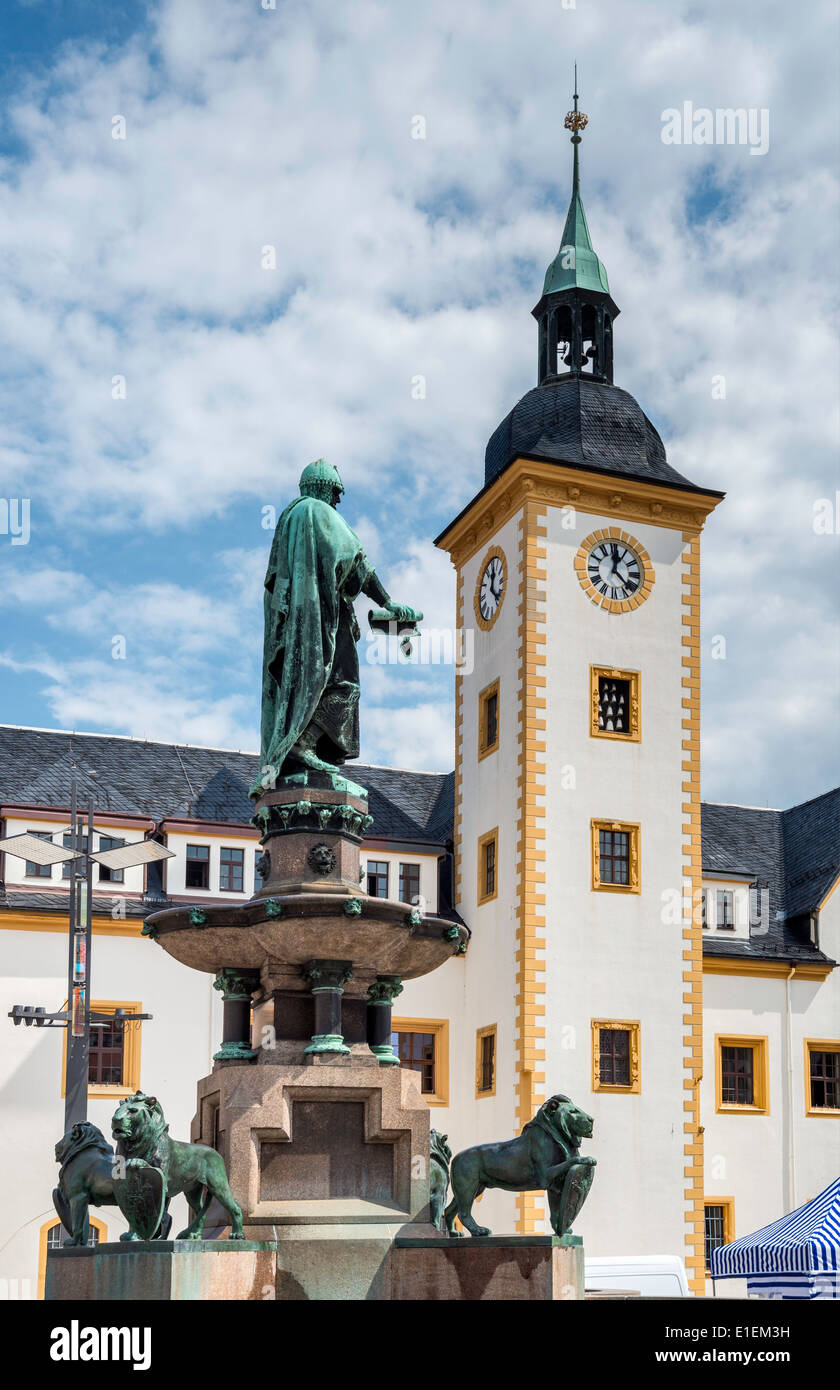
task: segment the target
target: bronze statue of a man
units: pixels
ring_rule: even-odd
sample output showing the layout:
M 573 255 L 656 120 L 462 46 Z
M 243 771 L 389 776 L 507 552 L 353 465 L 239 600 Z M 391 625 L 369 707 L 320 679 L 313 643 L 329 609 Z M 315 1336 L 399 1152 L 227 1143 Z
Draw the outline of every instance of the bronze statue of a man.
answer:
M 276 528 L 265 580 L 265 618 L 261 730 L 261 775 L 250 794 L 257 798 L 285 775 L 309 770 L 336 775 L 341 764 L 359 754 L 359 664 L 356 644 L 361 635 L 352 603 L 361 592 L 379 604 L 398 624 L 411 625 L 423 617 L 408 606 L 392 602 L 364 551 L 360 540 L 336 511 L 344 489 L 337 469 L 321 458 L 302 470 L 299 496 L 283 511 Z

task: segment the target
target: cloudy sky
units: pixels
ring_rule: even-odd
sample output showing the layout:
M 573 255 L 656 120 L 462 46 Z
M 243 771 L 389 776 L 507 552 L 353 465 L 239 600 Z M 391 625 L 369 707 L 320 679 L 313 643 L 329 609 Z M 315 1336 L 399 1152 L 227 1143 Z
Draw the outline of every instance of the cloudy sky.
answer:
M 837 13 L 833 3 L 623 0 L 419 0 L 419 4 L 270 0 L 4 0 L 0 30 L 0 497 L 31 500 L 28 544 L 0 531 L 0 720 L 252 749 L 257 745 L 262 576 L 269 539 L 264 508 L 284 506 L 306 461 L 323 454 L 343 470 L 346 510 L 395 597 L 421 605 L 433 627 L 453 622 L 450 564 L 430 540 L 481 486 L 486 437 L 534 380 L 537 332 L 529 313 L 559 242 L 570 189 L 570 146 L 562 126 L 575 58 L 589 124 L 582 148 L 583 190 L 591 231 L 622 312 L 616 331 L 616 376 L 657 424 L 676 469 L 729 495 L 703 535 L 704 797 L 780 807 L 815 796 L 836 781 L 838 682 L 837 349 Z M 451 667 L 369 667 L 363 655 L 363 759 L 444 770 L 453 763 Z M 662 143 L 663 110 L 744 107 L 769 112 L 769 147 Z

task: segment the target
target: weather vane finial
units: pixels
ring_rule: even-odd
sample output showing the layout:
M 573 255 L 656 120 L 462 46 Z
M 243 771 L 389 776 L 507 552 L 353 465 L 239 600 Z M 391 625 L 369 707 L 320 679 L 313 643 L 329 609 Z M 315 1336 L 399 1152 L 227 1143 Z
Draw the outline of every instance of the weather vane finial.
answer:
M 584 113 L 578 111 L 577 66 L 575 62 L 574 104 L 574 109 L 566 114 L 564 122 L 565 128 L 573 132 L 571 139 L 573 144 L 579 144 L 581 138 L 578 132 L 584 129 L 588 123 L 588 116 Z

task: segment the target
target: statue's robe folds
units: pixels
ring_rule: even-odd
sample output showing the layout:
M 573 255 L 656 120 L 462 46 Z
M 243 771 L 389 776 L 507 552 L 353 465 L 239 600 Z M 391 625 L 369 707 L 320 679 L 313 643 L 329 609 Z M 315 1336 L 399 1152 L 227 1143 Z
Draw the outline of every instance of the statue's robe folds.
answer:
M 360 632 L 352 604 L 373 572 L 358 537 L 329 503 L 306 495 L 295 500 L 283 512 L 276 528 L 265 581 L 265 629 L 262 698 L 261 741 L 262 777 L 268 767 L 279 777 L 292 748 L 311 727 L 317 735 L 316 753 L 327 761 L 338 764 L 359 754 L 359 664 L 356 646 Z

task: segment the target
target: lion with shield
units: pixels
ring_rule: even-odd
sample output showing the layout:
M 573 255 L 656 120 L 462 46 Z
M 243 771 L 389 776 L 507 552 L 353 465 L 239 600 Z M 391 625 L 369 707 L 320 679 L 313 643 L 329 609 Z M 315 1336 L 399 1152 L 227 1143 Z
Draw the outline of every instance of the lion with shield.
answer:
M 544 1103 L 518 1136 L 512 1140 L 478 1145 L 457 1153 L 451 1164 L 450 1178 L 453 1196 L 444 1214 L 449 1236 L 461 1235 L 453 1229 L 456 1216 L 473 1237 L 490 1236 L 489 1228 L 478 1226 L 471 1214 L 473 1202 L 488 1188 L 516 1191 L 544 1190 L 547 1194 L 551 1227 L 557 1236 L 571 1235 L 571 1226 L 591 1187 L 596 1160 L 579 1154 L 581 1139 L 592 1136 L 594 1121 L 565 1095 L 557 1094 Z

